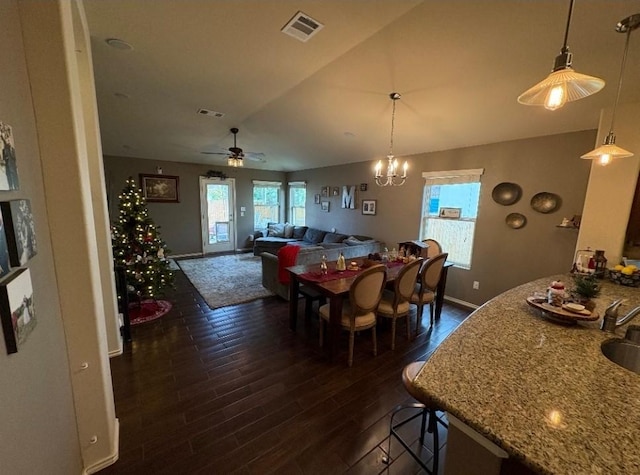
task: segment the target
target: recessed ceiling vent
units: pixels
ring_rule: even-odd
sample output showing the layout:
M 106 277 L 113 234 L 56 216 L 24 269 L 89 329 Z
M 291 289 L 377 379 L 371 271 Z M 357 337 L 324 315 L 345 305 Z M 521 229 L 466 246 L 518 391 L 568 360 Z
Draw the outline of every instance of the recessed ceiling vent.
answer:
M 313 19 L 299 10 L 294 16 L 282 29 L 281 31 L 303 42 L 306 42 L 319 31 L 323 28 L 324 25 Z
M 217 118 L 222 118 L 226 114 L 202 108 L 197 110 L 198 114 L 205 115 Z

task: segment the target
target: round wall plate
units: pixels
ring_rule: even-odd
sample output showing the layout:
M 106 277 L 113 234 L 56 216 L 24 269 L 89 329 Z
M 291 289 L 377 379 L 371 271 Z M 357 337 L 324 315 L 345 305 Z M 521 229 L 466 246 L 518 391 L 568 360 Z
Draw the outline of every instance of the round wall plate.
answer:
M 517 202 L 520 198 L 522 194 L 522 188 L 517 184 L 508 182 L 504 182 L 495 186 L 492 192 L 492 197 L 495 202 L 504 206 L 511 205 Z
M 543 213 L 550 213 L 556 211 L 560 206 L 561 202 L 561 198 L 557 195 L 553 193 L 547 192 L 540 192 L 533 196 L 530 203 L 532 208 L 536 211 Z
M 526 222 L 526 218 L 523 214 L 517 213 L 511 213 L 506 216 L 505 221 L 508 226 L 514 229 L 519 229 L 525 226 Z

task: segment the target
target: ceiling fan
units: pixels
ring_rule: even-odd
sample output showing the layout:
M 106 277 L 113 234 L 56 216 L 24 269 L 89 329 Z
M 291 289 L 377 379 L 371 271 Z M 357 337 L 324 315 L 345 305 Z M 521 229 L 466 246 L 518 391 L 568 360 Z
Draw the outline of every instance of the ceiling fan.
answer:
M 228 149 L 228 152 L 211 152 L 203 151 L 202 154 L 213 155 L 227 155 L 227 162 L 228 166 L 237 167 L 244 167 L 244 159 L 245 159 L 257 162 L 265 162 L 265 154 L 260 152 L 244 152 L 242 148 L 238 147 L 236 140 L 239 129 L 235 127 L 230 129 L 230 131 L 234 137 L 234 145 Z

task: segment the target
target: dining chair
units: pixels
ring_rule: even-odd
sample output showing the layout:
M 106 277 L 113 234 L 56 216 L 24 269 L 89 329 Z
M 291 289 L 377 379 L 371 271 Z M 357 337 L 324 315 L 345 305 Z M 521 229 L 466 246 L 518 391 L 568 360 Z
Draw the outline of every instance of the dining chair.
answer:
M 422 242 L 428 245 L 427 252 L 427 258 L 431 258 L 443 252 L 442 247 L 436 240 L 428 238 L 429 239 L 424 239 Z
M 399 273 L 393 284 L 393 290 L 385 289 L 377 310 L 378 315 L 383 317 L 392 319 L 391 344 L 391 349 L 395 350 L 396 322 L 401 317 L 406 316 L 407 339 L 411 339 L 410 332 L 410 300 L 415 288 L 419 271 L 423 262 L 423 258 L 418 258 L 405 265 Z
M 352 366 L 353 358 L 354 336 L 356 331 L 371 329 L 373 340 L 373 355 L 377 356 L 376 323 L 376 309 L 380 301 L 386 280 L 386 266 L 379 264 L 366 269 L 356 277 L 350 288 L 348 301 L 344 301 L 341 318 L 341 327 L 349 332 L 348 367 Z M 320 321 L 319 333 L 320 345 L 323 346 L 323 333 L 324 321 L 330 322 L 330 304 L 326 304 L 319 307 Z
M 435 292 L 441 277 L 444 264 L 448 256 L 448 253 L 441 253 L 425 261 L 419 275 L 418 281 L 415 285 L 415 289 L 410 299 L 411 303 L 417 305 L 417 313 L 416 336 L 421 326 L 424 307 L 425 304 L 429 304 L 430 312 L 430 328 L 433 324 L 434 320 L 434 310 Z

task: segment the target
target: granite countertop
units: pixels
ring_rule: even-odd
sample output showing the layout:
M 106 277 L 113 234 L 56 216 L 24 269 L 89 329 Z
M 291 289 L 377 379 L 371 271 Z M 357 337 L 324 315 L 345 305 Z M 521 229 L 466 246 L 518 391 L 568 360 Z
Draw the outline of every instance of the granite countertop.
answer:
M 528 305 L 525 299 L 536 291 L 543 291 L 554 280 L 570 281 L 570 275 L 548 277 L 519 286 L 498 296 L 479 308 L 451 335 L 434 352 L 415 379 L 414 384 L 427 404 L 433 403 L 452 414 L 527 466 L 541 473 L 568 474 L 640 473 L 640 376 L 615 364 L 601 354 L 600 344 L 613 336 L 598 329 L 601 320 L 569 326 L 551 322 L 543 318 L 540 311 Z M 616 298 L 626 298 L 619 310 L 620 317 L 640 304 L 640 290 L 603 281 L 601 295 L 595 300 L 597 312 L 602 316 L 607 306 Z M 624 327 L 620 327 L 615 336 L 624 337 Z M 640 324 L 640 316 L 630 324 Z

